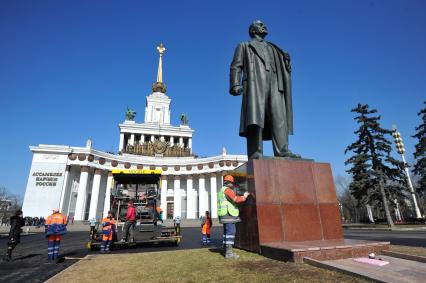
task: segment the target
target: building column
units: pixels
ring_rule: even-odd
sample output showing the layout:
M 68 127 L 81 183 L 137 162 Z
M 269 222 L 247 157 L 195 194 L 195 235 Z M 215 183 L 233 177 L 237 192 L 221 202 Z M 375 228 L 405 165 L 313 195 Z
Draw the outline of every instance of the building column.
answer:
M 161 200 L 160 206 L 163 212 L 163 220 L 167 218 L 167 195 L 168 179 L 167 175 L 163 175 L 161 178 Z
M 86 201 L 87 195 L 87 187 L 89 171 L 89 167 L 87 166 L 81 166 L 81 171 L 79 185 L 78 189 L 77 194 L 76 206 L 74 219 L 77 220 L 84 220 L 85 208 Z
M 102 170 L 100 169 L 95 169 L 94 177 L 92 186 L 92 190 L 90 204 L 89 211 L 89 215 L 88 219 L 96 218 L 97 214 L 97 207 L 99 199 L 99 195 L 100 185 Z
M 142 134 L 141 133 L 140 144 L 143 144 L 145 141 L 145 136 L 146 135 Z
M 180 176 L 176 175 L 178 176 L 174 176 L 174 202 L 173 217 L 179 216 L 180 218 L 181 214 L 181 195 L 180 180 Z
M 154 142 L 155 140 L 155 136 L 153 135 L 152 134 L 150 138 L 151 142 Z
M 64 178 L 64 182 L 62 187 L 61 196 L 60 200 L 59 209 L 61 213 L 64 213 L 64 209 L 66 205 L 65 206 L 65 201 L 69 185 L 68 187 L 68 184 L 69 174 L 71 167 L 72 166 L 68 165 L 66 167 Z
M 133 146 L 134 144 L 135 135 L 132 133 L 130 136 L 129 144 Z
M 193 189 L 193 177 L 192 175 L 188 175 L 187 178 L 187 186 L 186 184 L 187 192 L 187 219 L 196 219 L 195 210 L 194 187 Z
M 206 204 L 207 204 L 207 196 L 205 186 L 205 176 L 201 174 L 199 176 L 199 194 L 198 192 L 199 200 L 199 216 L 203 216 L 208 208 Z
M 120 138 L 119 147 L 119 151 L 123 151 L 124 143 L 124 133 L 120 133 Z
M 211 203 L 210 214 L 212 218 L 217 218 L 217 177 L 216 173 L 212 173 L 210 177 L 210 197 Z
M 179 137 L 179 144 L 182 148 L 183 146 L 183 137 Z
M 160 141 L 164 142 L 165 139 L 164 136 L 161 136 L 160 139 Z
M 111 190 L 113 186 L 113 177 L 112 172 L 108 172 L 107 184 L 106 187 L 104 204 L 104 208 L 103 215 L 104 217 L 108 215 L 108 211 L 110 210 Z
M 170 146 L 172 147 L 174 144 L 174 137 L 172 136 L 170 136 Z
M 188 141 L 188 147 L 190 150 L 191 155 L 192 153 L 192 138 L 189 138 Z

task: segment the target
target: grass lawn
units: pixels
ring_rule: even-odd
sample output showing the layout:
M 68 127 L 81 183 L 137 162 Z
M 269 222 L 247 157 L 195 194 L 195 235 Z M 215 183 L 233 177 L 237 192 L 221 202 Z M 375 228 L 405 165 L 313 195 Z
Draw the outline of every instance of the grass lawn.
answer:
M 51 282 L 76 282 L 80 283 L 87 282 L 369 282 L 364 280 L 339 273 L 318 268 L 303 264 L 286 263 L 265 258 L 259 255 L 239 250 L 235 251 L 242 257 L 238 260 L 228 261 L 224 259 L 222 255 L 216 251 L 207 249 L 188 250 L 144 253 L 96 255 L 89 256 L 89 260 L 83 260 L 72 266 L 55 278 Z
M 390 245 L 390 251 L 408 254 L 413 255 L 421 256 L 426 257 L 426 248 L 420 247 L 401 246 L 395 245 Z

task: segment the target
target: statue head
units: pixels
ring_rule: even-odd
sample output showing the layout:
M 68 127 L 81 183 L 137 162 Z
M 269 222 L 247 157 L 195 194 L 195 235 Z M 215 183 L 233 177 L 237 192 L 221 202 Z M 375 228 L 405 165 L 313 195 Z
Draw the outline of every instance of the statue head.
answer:
M 259 37 L 264 38 L 268 33 L 267 27 L 266 26 L 262 21 L 258 20 L 256 20 L 250 25 L 249 30 L 250 37 L 252 38 L 256 35 L 261 36 Z

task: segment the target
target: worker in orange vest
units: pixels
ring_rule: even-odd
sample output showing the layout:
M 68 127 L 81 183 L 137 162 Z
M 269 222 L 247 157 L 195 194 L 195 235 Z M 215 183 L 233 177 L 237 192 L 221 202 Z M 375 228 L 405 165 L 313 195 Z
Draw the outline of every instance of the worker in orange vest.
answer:
M 101 248 L 101 253 L 106 253 L 110 252 L 110 245 L 112 242 L 114 233 L 116 232 L 115 221 L 112 210 L 111 212 L 110 210 L 107 217 L 103 218 L 102 223 L 102 231 L 103 229 Z
M 48 216 L 45 224 L 45 228 L 46 236 L 48 239 L 48 260 L 54 260 L 58 258 L 59 252 L 59 248 L 62 235 L 66 234 L 67 230 L 66 226 L 67 222 L 66 217 L 61 213 L 60 213 L 58 208 L 54 208 L 52 214 Z
M 162 214 L 163 216 L 163 211 L 160 206 L 157 205 L 156 208 L 157 217 L 159 221 L 161 221 L 162 224 L 163 222 Z
M 204 218 L 203 216 L 202 219 L 201 229 L 202 235 L 202 243 L 203 245 L 207 245 L 211 243 L 210 238 L 210 232 L 212 224 L 212 221 L 208 210 L 207 212 L 206 210 Z

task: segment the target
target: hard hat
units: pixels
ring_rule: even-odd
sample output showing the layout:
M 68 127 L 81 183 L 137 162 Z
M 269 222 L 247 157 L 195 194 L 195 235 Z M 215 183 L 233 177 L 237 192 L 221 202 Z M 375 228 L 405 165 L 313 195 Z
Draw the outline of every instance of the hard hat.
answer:
M 234 180 L 233 176 L 229 175 L 227 175 L 224 177 L 224 181 L 228 181 L 229 182 L 234 183 Z
M 54 212 L 59 212 L 59 208 L 55 208 L 51 210 Z
M 113 211 L 109 210 L 108 213 L 109 214 L 113 214 Z

